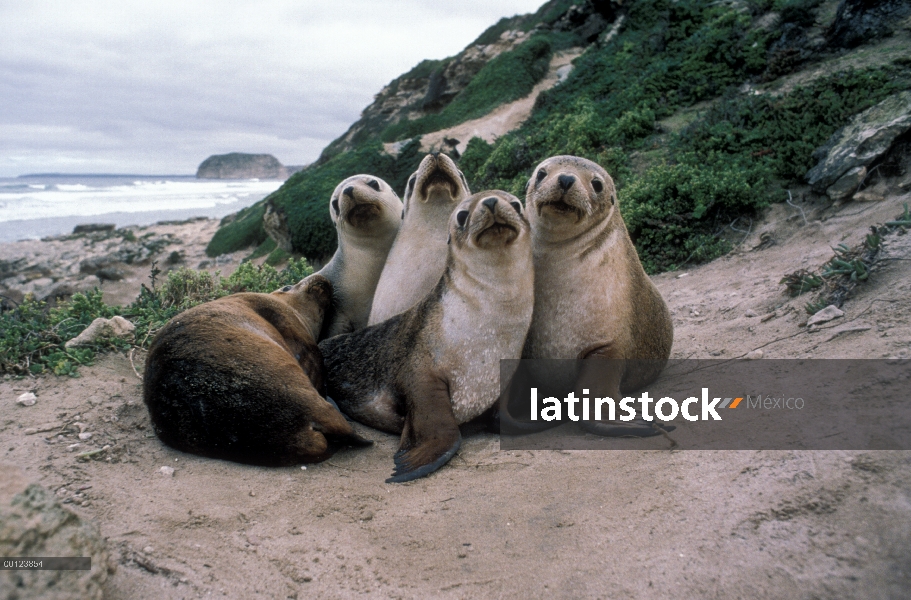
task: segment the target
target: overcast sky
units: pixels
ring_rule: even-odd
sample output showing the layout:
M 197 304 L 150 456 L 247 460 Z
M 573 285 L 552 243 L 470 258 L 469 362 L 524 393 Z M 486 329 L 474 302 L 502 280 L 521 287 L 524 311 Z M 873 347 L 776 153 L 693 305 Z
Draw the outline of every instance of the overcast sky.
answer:
M 420 0 L 271 0 L 194 2 L 190 1 L 13 0 L 0 2 L 0 177 L 40 172 L 160 174 L 192 174 L 207 156 L 235 151 L 274 154 L 284 165 L 306 164 L 316 159 L 324 146 L 344 132 L 386 83 L 426 58 L 441 58 L 455 54 L 501 17 L 532 12 L 545 0 L 462 0 L 447 2 Z

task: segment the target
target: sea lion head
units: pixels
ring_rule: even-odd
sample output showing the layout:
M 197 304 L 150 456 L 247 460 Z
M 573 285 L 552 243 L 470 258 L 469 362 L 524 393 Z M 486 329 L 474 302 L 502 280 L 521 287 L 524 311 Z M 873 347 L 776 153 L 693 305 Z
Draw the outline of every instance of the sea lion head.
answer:
M 309 329 L 315 341 L 322 326 L 325 314 L 332 300 L 333 292 L 333 287 L 329 279 L 319 274 L 312 274 L 293 285 L 289 285 L 275 291 L 271 295 L 279 298 L 293 308 L 297 312 Z
M 526 204 L 529 222 L 534 230 L 543 229 L 576 230 L 582 222 L 601 221 L 612 218 L 617 213 L 616 190 L 612 178 L 601 166 L 589 160 L 574 156 L 562 155 L 548 158 L 536 167 L 526 187 Z
M 349 235 L 372 235 L 395 236 L 401 221 L 402 203 L 390 186 L 380 178 L 369 175 L 359 174 L 345 179 L 334 190 L 330 199 L 330 215 L 339 232 Z
M 528 239 L 529 225 L 523 213 L 522 205 L 516 197 L 506 192 L 498 190 L 478 192 L 460 203 L 450 218 L 450 242 L 456 249 L 475 248 L 486 250 L 495 250 L 509 247 Z
M 471 195 L 467 182 L 463 174 L 449 157 L 438 152 L 434 152 L 424 157 L 416 172 L 412 174 L 408 181 L 405 192 L 405 210 L 402 214 L 403 217 L 412 207 L 431 204 L 443 206 L 450 209 Z

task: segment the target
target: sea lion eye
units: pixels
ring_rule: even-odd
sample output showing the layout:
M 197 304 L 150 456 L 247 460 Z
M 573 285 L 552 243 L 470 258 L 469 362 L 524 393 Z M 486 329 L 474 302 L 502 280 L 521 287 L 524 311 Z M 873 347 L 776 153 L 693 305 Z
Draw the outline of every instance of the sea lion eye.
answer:
M 516 211 L 518 213 L 521 215 L 522 211 L 521 208 L 521 204 L 517 201 L 511 201 L 510 204 Z
M 290 292 L 293 288 L 293 286 L 289 285 L 287 285 L 280 290 L 283 292 Z
M 334 198 L 331 203 L 333 209 L 337 217 L 340 213 L 338 198 Z
M 547 175 L 546 171 L 544 169 L 540 169 L 537 174 L 536 177 L 536 183 L 538 183 L 544 179 Z
M 378 181 L 374 180 L 370 180 L 367 184 L 368 186 L 372 188 L 376 191 L 380 191 L 380 185 Z
M 467 221 L 469 214 L 469 210 L 462 210 L 457 213 L 456 218 L 459 227 L 464 227 Z
M 596 193 L 600 193 L 602 192 L 604 187 L 602 182 L 598 179 L 594 179 L 591 183 L 592 187 Z

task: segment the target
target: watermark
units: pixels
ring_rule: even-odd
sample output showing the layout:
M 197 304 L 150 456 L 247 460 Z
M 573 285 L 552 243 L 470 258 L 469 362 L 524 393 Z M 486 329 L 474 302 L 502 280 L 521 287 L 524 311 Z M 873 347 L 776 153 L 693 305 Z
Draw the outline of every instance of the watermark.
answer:
M 541 360 L 501 361 L 501 398 L 499 403 L 502 448 L 507 449 L 617 449 L 666 447 L 670 439 L 677 448 L 708 449 L 911 449 L 911 361 L 889 360 L 696 360 L 648 361 L 588 360 L 573 361 Z
M 91 557 L 10 557 L 0 559 L 0 570 L 91 570 Z

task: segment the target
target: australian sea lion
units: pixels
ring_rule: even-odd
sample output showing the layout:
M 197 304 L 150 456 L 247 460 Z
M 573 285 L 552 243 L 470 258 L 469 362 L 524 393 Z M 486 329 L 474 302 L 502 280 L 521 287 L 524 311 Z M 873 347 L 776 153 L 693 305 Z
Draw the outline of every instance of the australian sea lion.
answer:
M 346 179 L 336 187 L 330 198 L 330 216 L 337 229 L 338 247 L 329 263 L 318 272 L 329 279 L 333 288 L 333 300 L 327 312 L 320 339 L 352 331 L 366 327 L 376 286 L 401 223 L 402 203 L 388 184 L 379 178 L 368 175 L 356 175 Z
M 239 293 L 196 306 L 174 317 L 156 336 L 150 348 L 143 379 L 144 397 L 156 433 L 164 443 L 183 451 L 254 464 L 280 465 L 319 461 L 331 456 L 335 444 L 364 444 L 368 442 L 356 434 L 341 412 L 320 396 L 325 382 L 321 355 L 315 340 L 333 291 L 327 278 L 315 274 L 271 294 Z
M 670 353 L 673 339 L 672 321 L 664 300 L 642 267 L 619 210 L 614 183 L 608 173 L 594 162 L 574 156 L 556 156 L 545 160 L 536 167 L 527 186 L 526 208 L 531 230 L 535 275 L 534 314 L 522 358 L 579 359 L 646 359 L 638 363 L 617 361 L 583 366 L 575 386 L 579 392 L 584 388 L 605 390 L 610 397 L 620 399 L 620 390 L 635 389 L 652 382 L 657 377 Z M 588 431 L 605 435 L 653 435 L 659 432 L 642 420 L 632 427 L 598 422 L 582 422 Z
M 382 272 L 374 297 L 368 324 L 373 325 L 405 311 L 423 299 L 435 286 L 446 268 L 447 256 L 447 235 L 450 217 L 454 209 L 471 194 L 464 176 L 451 159 L 444 154 L 433 153 L 426 156 L 415 173 L 410 177 L 405 192 L 401 226 Z
M 392 433 L 401 433 L 401 445 L 395 456 L 396 471 L 387 482 L 409 481 L 437 470 L 457 452 L 461 439 L 458 425 L 475 418 L 494 405 L 499 394 L 500 358 L 519 358 L 532 314 L 534 286 L 529 228 L 518 199 L 502 191 L 486 191 L 464 200 L 452 214 L 449 225 L 451 243 L 447 268 L 435 287 L 418 305 L 386 321 L 351 334 L 334 337 L 320 343 L 325 360 L 329 394 L 344 412 L 356 421 Z

